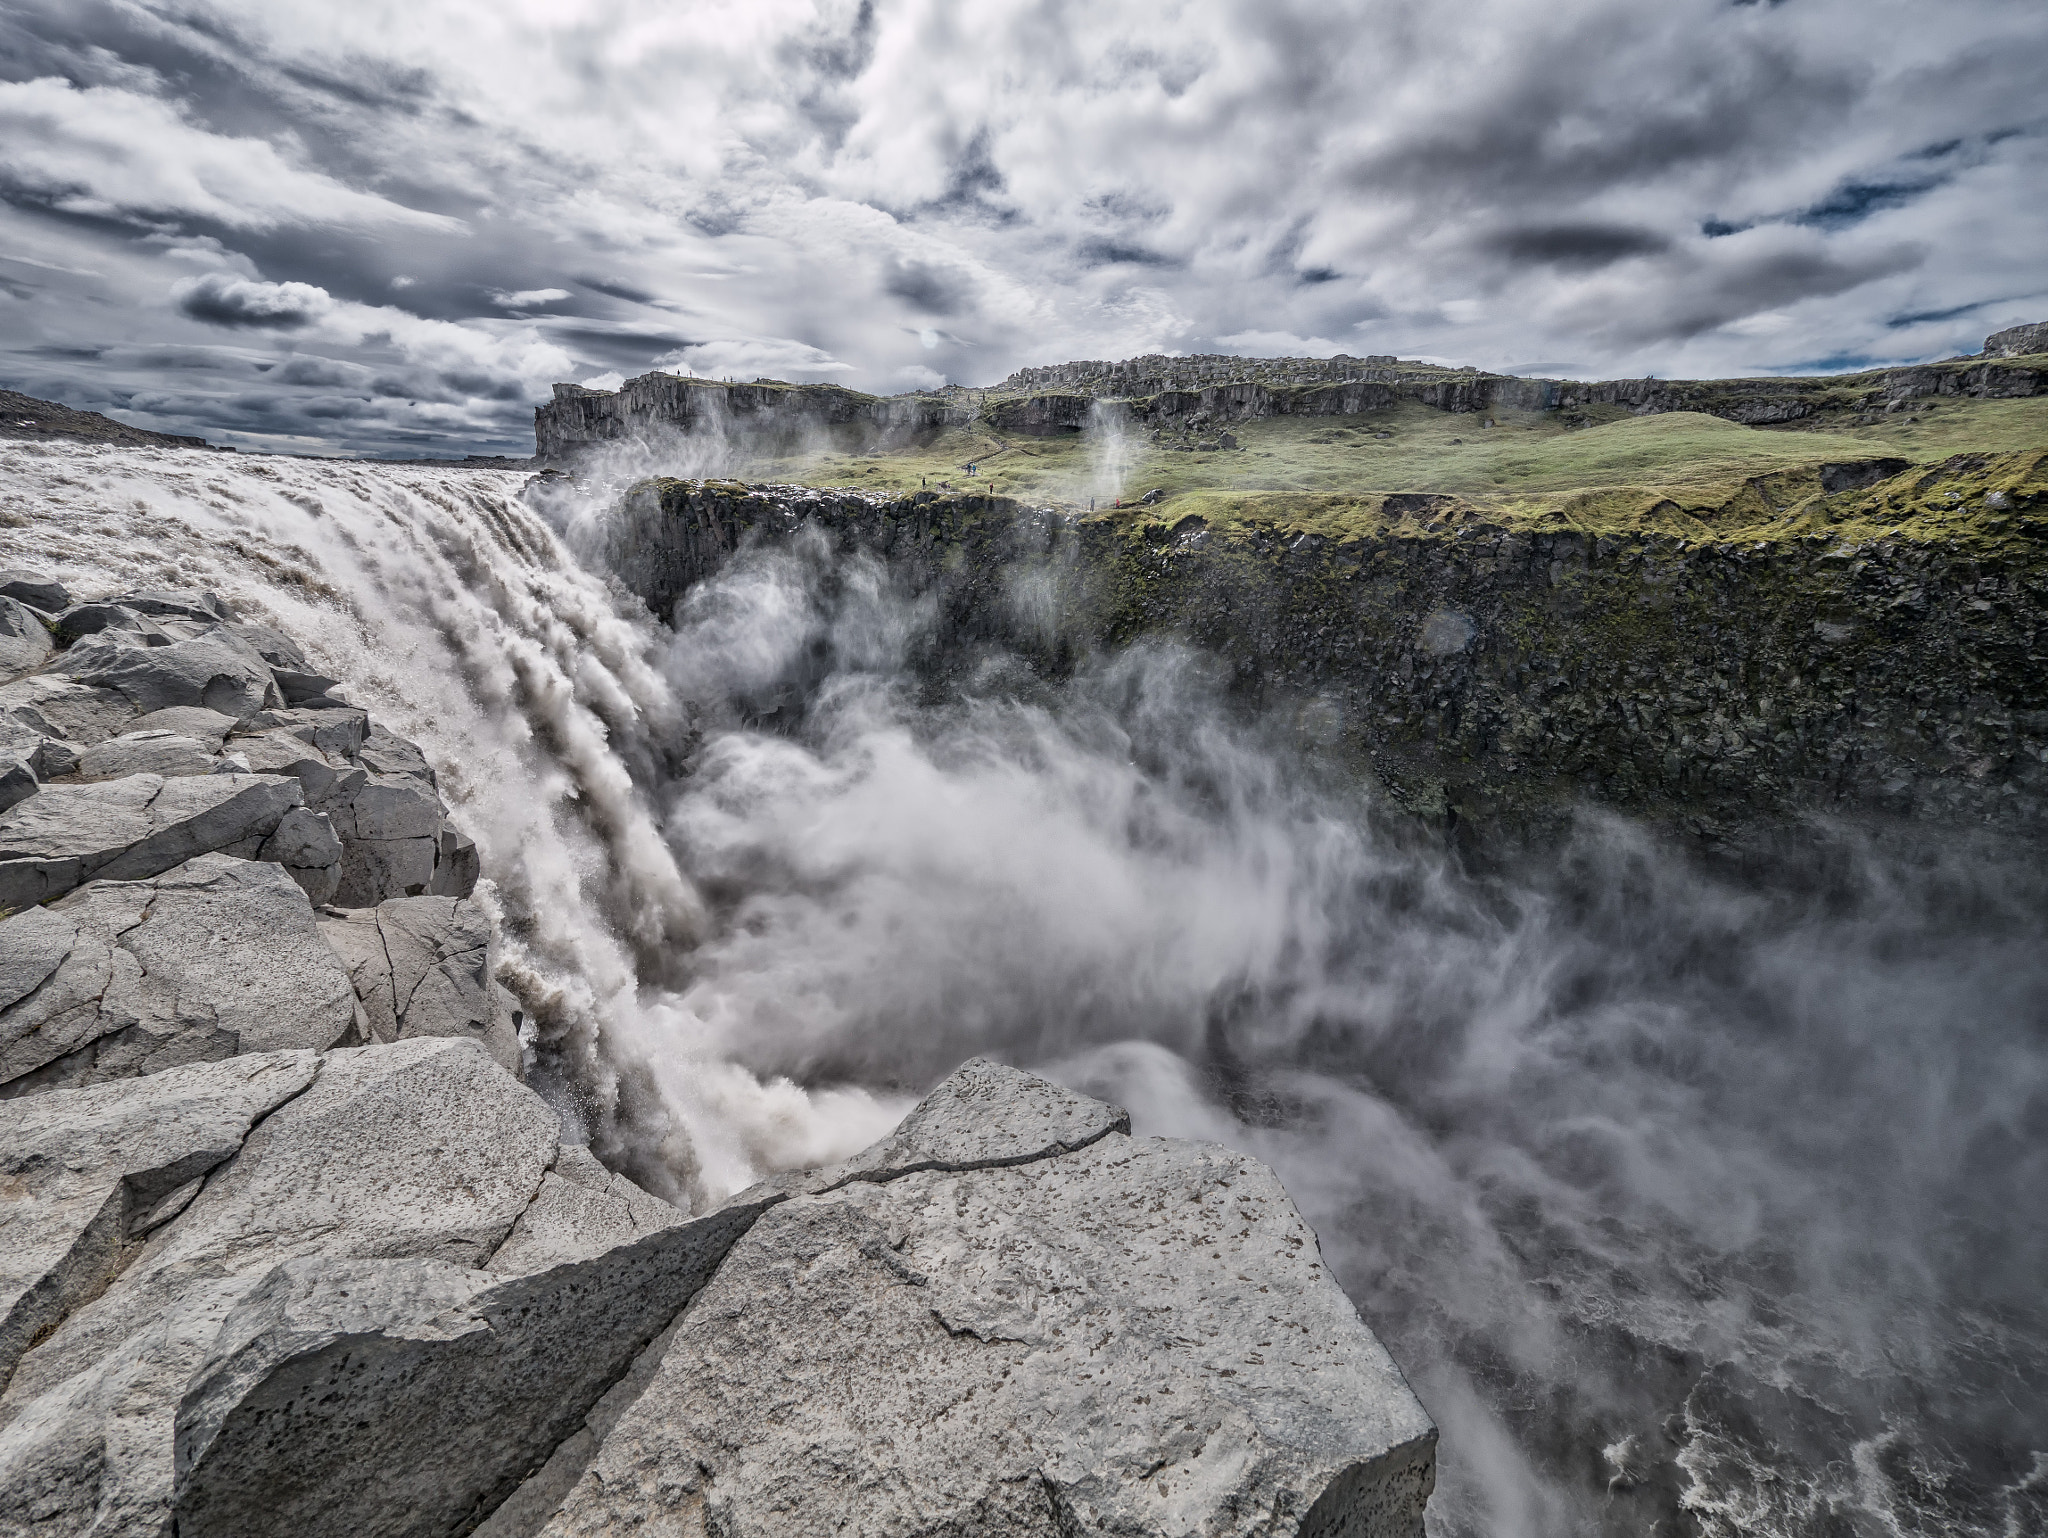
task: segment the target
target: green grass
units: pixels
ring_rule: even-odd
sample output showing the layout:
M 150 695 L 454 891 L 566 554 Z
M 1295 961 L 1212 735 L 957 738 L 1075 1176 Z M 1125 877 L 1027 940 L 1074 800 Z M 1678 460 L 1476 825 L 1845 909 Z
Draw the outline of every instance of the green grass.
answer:
M 2048 447 L 2048 397 L 2009 400 L 1944 399 L 1870 422 L 1843 411 L 1789 426 L 1750 427 L 1694 412 L 1635 417 L 1619 406 L 1578 413 L 1504 411 L 1485 416 L 1444 413 L 1412 401 L 1361 417 L 1276 418 L 1237 425 L 1235 451 L 1182 452 L 1135 432 L 1121 494 L 1127 504 L 1156 489 L 1162 503 L 1118 514 L 1099 446 L 1075 434 L 1045 440 L 957 428 L 879 450 L 864 449 L 850 431 L 832 446 L 747 467 L 749 481 L 864 488 L 890 494 L 932 490 L 983 491 L 1085 512 L 1094 497 L 1099 516 L 1150 523 L 1198 514 L 1218 528 L 1257 522 L 1344 538 L 1395 527 L 1442 528 L 1476 516 L 1507 525 L 1619 531 L 1661 530 L 1696 538 L 1770 538 L 1815 527 L 1946 517 L 1951 503 L 1883 507 L 1869 518 L 1847 517 L 1842 499 L 1821 499 L 1817 471 L 1824 462 L 1889 457 L 1928 466 L 1961 454 L 2018 455 Z M 1463 504 L 1463 512 L 1385 508 L 1387 495 L 1443 493 Z

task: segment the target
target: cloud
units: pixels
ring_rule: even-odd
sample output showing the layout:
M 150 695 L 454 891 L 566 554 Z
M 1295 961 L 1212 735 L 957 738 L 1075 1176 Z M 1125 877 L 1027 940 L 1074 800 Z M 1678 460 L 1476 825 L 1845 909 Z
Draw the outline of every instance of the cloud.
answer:
M 498 307 L 510 310 L 525 310 L 539 307 L 572 297 L 570 291 L 558 288 L 542 288 L 512 292 L 493 290 L 491 294 L 492 303 Z
M 179 311 L 205 323 L 219 326 L 287 330 L 302 329 L 335 307 L 327 291 L 304 283 L 269 283 L 212 273 L 175 286 L 174 293 Z
M 785 338 L 751 338 L 714 341 L 687 347 L 656 361 L 658 366 L 680 365 L 699 377 L 750 379 L 761 377 L 786 378 L 792 381 L 813 380 L 855 372 L 852 366 L 809 344 Z
M 1940 356 L 1976 346 L 1989 329 L 2048 315 L 2048 138 L 2038 106 L 2048 13 L 1995 0 L 1814 0 L 1764 7 L 1705 0 L 1469 0 L 1173 0 L 981 0 L 968 20 L 947 0 L 721 0 L 506 6 L 471 0 L 376 10 L 291 0 L 140 8 L 12 0 L 12 84 L 0 84 L 0 250 L 47 266 L 11 265 L 1 365 L 71 392 L 106 388 L 78 350 L 216 343 L 308 350 L 369 370 L 392 404 L 331 441 L 446 429 L 509 446 L 527 431 L 523 401 L 548 382 L 673 367 L 897 389 L 914 379 L 990 384 L 1020 365 L 1161 351 L 1400 353 L 1500 367 L 1521 359 L 1569 359 L 1580 374 L 1720 376 L 1845 355 Z M 121 388 L 191 403 L 203 371 L 131 363 Z M 275 424 L 327 386 L 283 384 L 252 423 Z M 232 413 L 248 379 L 224 363 L 205 409 Z
M 221 136 L 194 125 L 178 104 L 118 87 L 74 87 L 62 79 L 48 78 L 0 84 L 0 177 L 14 197 L 33 196 L 64 212 L 118 218 L 192 214 L 235 228 L 268 229 L 284 222 L 448 230 L 459 229 L 459 221 L 406 207 L 296 165 L 266 138 Z

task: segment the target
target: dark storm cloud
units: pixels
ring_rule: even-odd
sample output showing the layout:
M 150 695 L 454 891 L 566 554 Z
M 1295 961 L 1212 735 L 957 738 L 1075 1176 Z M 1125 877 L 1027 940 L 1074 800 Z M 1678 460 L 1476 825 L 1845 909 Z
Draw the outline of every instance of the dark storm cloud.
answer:
M 328 297 L 324 291 L 302 284 L 262 284 L 211 273 L 187 286 L 178 299 L 178 310 L 190 317 L 211 325 L 296 331 L 310 324 L 327 306 Z
M 904 301 L 913 309 L 924 314 L 943 317 L 958 313 L 968 296 L 959 275 L 916 260 L 900 260 L 893 264 L 884 282 L 885 292 Z
M 1512 261 L 1542 263 L 1573 270 L 1597 269 L 1631 257 L 1659 253 L 1668 249 L 1671 241 L 1654 231 L 1640 227 L 1593 223 L 1576 223 L 1527 226 L 1502 232 L 1483 243 L 1487 249 Z
M 200 420 L 248 445 L 516 444 L 551 379 L 672 368 L 832 380 L 884 391 L 997 378 L 1018 364 L 1164 350 L 1401 352 L 1497 367 L 1515 358 L 1575 358 L 1582 373 L 1728 374 L 1833 358 L 1943 355 L 1976 346 L 1983 331 L 2048 314 L 2041 79 L 2048 70 L 2048 12 L 1995 0 L 1808 0 L 1778 7 L 1713 0 L 1468 0 L 1185 0 L 1170 15 L 1123 0 L 985 0 L 970 12 L 938 0 L 562 0 L 544 12 L 456 0 L 406 8 L 315 6 L 308 0 L 0 0 L 0 372 L 78 397 L 121 398 L 174 431 Z

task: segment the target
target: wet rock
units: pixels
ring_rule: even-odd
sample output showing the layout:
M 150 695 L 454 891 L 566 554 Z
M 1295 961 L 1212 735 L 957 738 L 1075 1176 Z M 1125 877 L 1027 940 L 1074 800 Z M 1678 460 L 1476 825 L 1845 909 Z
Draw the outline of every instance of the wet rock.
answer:
M 52 786 L 0 815 L 0 910 L 14 910 L 55 898 L 90 880 L 138 880 L 157 875 L 197 855 L 217 851 L 253 858 L 287 812 L 302 803 L 298 782 L 271 775 L 199 776 L 173 779 L 141 774 L 93 784 Z
M 184 1209 L 199 1180 L 238 1151 L 255 1121 L 306 1088 L 314 1078 L 318 1058 L 311 1051 L 258 1056 L 170 1069 L 137 1085 L 121 1084 L 0 1103 L 0 1284 L 0 1390 L 4 1388 L 22 1354 L 112 1283 L 140 1240 Z
M 0 571 L 0 595 L 28 605 L 47 614 L 55 615 L 71 605 L 70 595 L 61 584 L 38 574 L 14 570 Z
M 275 689 L 268 667 L 230 632 L 216 626 L 201 635 L 159 647 L 134 647 L 100 636 L 83 639 L 66 652 L 56 671 L 125 696 L 139 714 L 173 707 L 198 706 L 240 719 L 263 709 Z
M 477 903 L 450 897 L 418 896 L 387 900 L 378 906 L 320 920 L 323 933 L 346 966 L 355 997 L 361 1002 L 371 1041 L 384 1042 L 423 1036 L 447 1036 L 478 1041 L 508 1072 L 520 1073 L 523 1055 L 514 1028 L 493 987 L 494 939 L 489 917 Z
M 64 645 L 69 646 L 88 636 L 106 634 L 112 640 L 148 647 L 168 646 L 175 638 L 153 620 L 139 612 L 116 603 L 80 603 L 57 616 L 57 636 Z
M 146 615 L 203 622 L 232 621 L 233 614 L 223 599 L 210 591 L 194 590 L 150 590 L 124 595 L 111 601 Z
M 341 681 L 320 675 L 276 666 L 273 670 L 273 675 L 287 705 L 295 707 L 314 699 L 326 696 L 330 690 L 339 686 Z
M 557 1149 L 556 1119 L 544 1104 L 468 1042 L 424 1040 L 326 1053 L 312 1085 L 263 1120 L 178 1217 L 156 1234 L 99 1298 L 73 1311 L 56 1331 L 21 1360 L 0 1406 L 0 1531 L 157 1535 L 171 1523 L 178 1407 L 220 1340 L 222 1324 L 283 1265 L 306 1258 L 391 1264 L 428 1259 L 461 1278 L 487 1262 L 529 1203 Z M 480 1459 L 492 1458 L 492 1443 L 517 1439 L 518 1428 L 491 1427 L 477 1437 Z M 458 1471 L 468 1458 L 420 1445 L 413 1456 Z M 260 1520 L 238 1531 L 287 1532 L 292 1524 Z M 90 1092 L 67 1091 L 46 1098 L 59 1108 Z M 145 1094 L 153 1080 L 109 1088 Z M 290 1502 L 290 1481 L 281 1481 L 277 1498 Z M 379 1530 L 366 1521 L 350 1532 Z
M 0 922 L 0 1093 L 40 1092 L 156 1072 L 166 1067 L 254 1052 L 330 1047 L 348 1031 L 356 1016 L 347 973 L 321 934 L 306 895 L 279 866 L 208 853 L 148 881 L 96 881 L 56 902 Z
M 42 666 L 56 649 L 50 633 L 41 620 L 27 605 L 11 597 L 0 596 L 0 681 L 18 678 Z
M 304 671 L 307 666 L 305 655 L 296 642 L 273 628 L 256 624 L 238 623 L 229 627 L 241 638 L 273 669 Z

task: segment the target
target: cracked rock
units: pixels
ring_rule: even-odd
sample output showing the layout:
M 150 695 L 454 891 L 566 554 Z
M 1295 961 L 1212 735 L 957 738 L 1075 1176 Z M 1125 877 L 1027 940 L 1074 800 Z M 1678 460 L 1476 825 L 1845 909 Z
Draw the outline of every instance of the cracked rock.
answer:
M 309 1051 L 241 1058 L 168 1070 L 138 1085 L 109 1085 L 60 1096 L 42 1096 L 0 1104 L 0 1184 L 8 1194 L 0 1212 L 0 1390 L 29 1346 L 107 1288 L 138 1241 L 166 1220 L 173 1197 L 196 1195 L 194 1183 L 238 1151 L 254 1122 L 311 1084 L 318 1058 Z
M 78 1308 L 21 1360 L 0 1402 L 0 1531 L 158 1538 L 172 1522 L 178 1407 L 221 1340 L 222 1326 L 281 1266 L 316 1258 L 332 1263 L 433 1261 L 435 1272 L 467 1276 L 488 1260 L 528 1205 L 558 1147 L 555 1115 L 469 1042 L 426 1040 L 325 1053 L 312 1085 L 259 1123 L 228 1162 L 211 1173 L 189 1206 L 157 1231 L 100 1297 Z M 157 1081 L 145 1079 L 96 1091 L 62 1091 L 44 1098 L 54 1116 L 92 1094 L 149 1095 Z M 443 1446 L 417 1450 L 435 1464 L 464 1464 Z M 259 1517 L 239 1533 L 293 1531 Z M 497 1427 L 477 1443 L 485 1459 Z
M 371 1041 L 383 1042 L 422 1036 L 447 1036 L 476 1040 L 505 1068 L 519 1074 L 523 1056 L 514 1027 L 493 986 L 495 959 L 489 915 L 475 902 L 447 897 L 422 896 L 387 900 L 376 907 L 321 919 L 321 928 L 336 953 L 343 958 L 357 998 L 361 1001 Z
M 302 792 L 296 781 L 270 775 L 198 776 L 169 779 L 151 773 L 86 785 L 47 786 L 36 795 L 0 815 L 0 912 L 51 900 L 90 880 L 137 880 L 156 875 L 199 854 L 218 851 L 253 858 L 288 811 L 301 804 Z
M 0 921 L 0 1095 L 86 1084 L 250 1052 L 329 1047 L 349 1031 L 355 1005 L 342 964 L 323 939 L 305 894 L 280 867 L 209 853 L 146 882 L 97 881 L 55 903 Z

